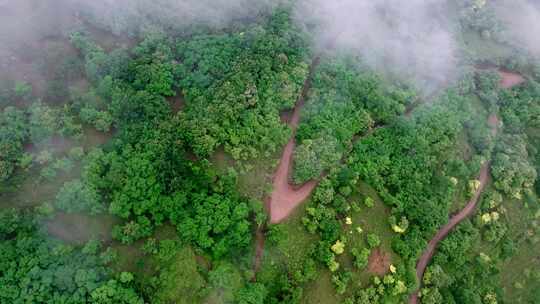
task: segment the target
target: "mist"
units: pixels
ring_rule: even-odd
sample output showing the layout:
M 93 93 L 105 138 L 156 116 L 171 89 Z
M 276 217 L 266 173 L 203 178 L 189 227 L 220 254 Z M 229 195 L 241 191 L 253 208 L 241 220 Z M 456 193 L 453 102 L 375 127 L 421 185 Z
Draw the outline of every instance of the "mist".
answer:
M 224 28 L 234 21 L 256 16 L 263 11 L 267 11 L 279 4 L 281 0 L 276 1 L 266 0 L 257 1 L 243 0 L 157 0 L 153 1 L 143 0 L 102 0 L 96 1 L 74 0 L 66 0 L 76 5 L 81 13 L 108 27 L 114 34 L 135 34 L 149 25 L 158 24 L 177 29 L 195 25 L 202 25 L 214 28 Z
M 364 63 L 378 72 L 410 81 L 425 93 L 429 93 L 452 82 L 457 75 L 459 47 L 454 35 L 456 25 L 449 18 L 451 11 L 445 0 L 334 0 L 300 0 L 294 1 L 278 0 L 95 0 L 0 0 L 0 65 L 4 70 L 32 80 L 30 68 L 13 64 L 16 60 L 28 62 L 35 58 L 33 54 L 44 48 L 41 40 L 52 35 L 65 37 L 68 31 L 84 27 L 85 20 L 90 20 L 91 24 L 113 33 L 118 37 L 136 36 L 147 27 L 158 24 L 176 31 L 197 25 L 201 25 L 217 29 L 229 26 L 233 23 L 252 19 L 284 3 L 294 3 L 294 19 L 302 27 L 313 34 L 315 48 L 319 50 L 326 49 L 331 45 L 337 51 L 350 52 L 360 56 Z M 536 38 L 540 30 L 540 5 L 532 0 L 492 0 L 487 4 L 494 7 L 498 17 L 507 29 L 507 33 L 513 43 L 540 57 L 540 39 Z
M 534 55 L 540 57 L 540 3 L 529 0 L 502 0 L 494 3 L 495 12 L 506 27 L 507 35 L 507 39 L 513 43 L 525 49 Z
M 446 83 L 455 74 L 456 44 L 451 32 L 451 24 L 447 19 L 446 1 L 434 0 L 385 0 L 381 1 L 359 0 L 339 0 L 335 1 L 317 0 L 301 0 L 295 14 L 297 20 L 309 30 L 315 33 L 315 45 L 320 48 L 325 48 L 331 45 L 338 50 L 352 51 L 360 55 L 369 66 L 381 72 L 389 72 L 413 80 L 417 86 L 429 92 Z

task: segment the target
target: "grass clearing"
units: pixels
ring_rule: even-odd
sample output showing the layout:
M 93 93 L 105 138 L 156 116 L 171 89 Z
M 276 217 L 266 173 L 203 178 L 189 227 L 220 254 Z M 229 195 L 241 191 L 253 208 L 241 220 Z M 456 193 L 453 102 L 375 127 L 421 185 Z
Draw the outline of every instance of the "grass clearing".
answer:
M 279 287 L 275 285 L 279 277 L 289 275 L 294 272 L 303 268 L 304 262 L 309 256 L 310 250 L 319 240 L 318 236 L 307 232 L 302 222 L 302 217 L 309 202 L 302 204 L 287 220 L 279 224 L 283 232 L 283 238 L 275 245 L 268 240 L 266 241 L 260 269 L 257 275 L 257 282 L 264 284 L 270 290 L 274 290 Z
M 332 282 L 332 273 L 327 269 L 325 268 L 318 272 L 320 274 L 316 280 L 307 284 L 304 289 L 304 295 L 302 299 L 301 303 L 306 304 L 330 304 L 341 303 L 344 297 L 339 295 L 336 292 Z
M 10 179 L 1 185 L 0 190 L 0 208 L 24 208 L 37 206 L 45 202 L 53 202 L 58 191 L 65 182 L 75 179 L 80 178 L 82 166 L 80 161 L 74 161 L 74 166 L 68 173 L 57 169 L 57 175 L 54 179 L 46 180 L 40 176 L 41 170 L 44 167 L 34 163 L 32 167 L 27 170 L 18 169 Z M 87 153 L 91 148 L 106 144 L 113 136 L 112 132 L 105 133 L 96 131 L 93 127 L 86 126 L 82 129 L 84 134 L 81 140 L 74 140 L 58 136 L 51 139 L 46 146 L 29 146 L 29 152 L 35 155 L 44 150 L 48 150 L 52 152 L 56 160 L 66 156 L 71 148 L 82 146 Z
M 261 271 L 261 277 L 265 276 L 264 272 L 272 269 L 285 267 L 289 269 L 299 269 L 305 259 L 308 255 L 311 247 L 319 240 L 317 236 L 309 233 L 305 228 L 302 222 L 302 217 L 308 204 L 306 203 L 301 206 L 286 220 L 278 225 L 282 226 L 284 238 L 276 245 L 266 242 L 265 251 L 263 257 Z
M 80 171 L 81 167 L 80 163 L 76 163 L 74 168 L 69 172 L 59 172 L 56 178 L 48 181 L 41 178 L 40 173 L 41 169 L 36 166 L 27 171 L 20 170 L 8 181 L 4 184 L 0 190 L 0 208 L 23 208 L 34 207 L 46 202 L 53 202 L 58 191 L 65 182 L 80 177 Z
M 538 206 L 526 206 L 522 201 L 508 200 L 504 202 L 508 211 L 507 216 L 510 223 L 510 235 L 516 244 L 516 252 L 512 257 L 503 263 L 502 277 L 506 300 L 510 303 L 533 303 L 535 294 L 537 300 L 540 287 L 540 277 L 534 278 L 534 272 L 538 272 L 540 268 L 540 246 L 539 235 L 540 231 L 539 226 L 540 218 L 534 216 L 538 213 Z
M 471 57 L 475 60 L 491 61 L 495 61 L 495 62 L 501 58 L 507 58 L 512 56 L 513 52 L 512 48 L 506 45 L 482 38 L 478 32 L 472 31 L 469 31 L 462 33 L 462 41 L 465 45 L 466 50 L 470 53 Z
M 338 295 L 332 282 L 333 273 L 326 267 L 319 267 L 319 276 L 316 281 L 308 283 L 305 287 L 304 295 L 302 303 L 319 303 L 323 304 L 338 303 L 351 294 L 355 289 L 369 285 L 371 278 L 375 275 L 368 272 L 367 267 L 361 271 L 353 266 L 353 257 L 350 251 L 353 248 L 362 248 L 367 247 L 366 236 L 371 233 L 375 234 L 380 238 L 381 242 L 379 247 L 381 251 L 390 255 L 392 264 L 397 265 L 402 261 L 399 256 L 392 251 L 391 244 L 392 239 L 395 235 L 390 226 L 388 219 L 390 215 L 390 209 L 383 202 L 377 193 L 376 190 L 364 182 L 359 182 L 357 190 L 353 195 L 351 201 L 359 203 L 361 209 L 360 213 L 351 211 L 350 215 L 352 223 L 351 225 L 346 224 L 344 219 L 343 228 L 343 235 L 347 238 L 345 246 L 345 252 L 336 259 L 341 265 L 340 270 L 352 271 L 352 276 L 346 292 L 342 295 Z M 373 198 L 374 204 L 370 209 L 363 204 L 365 197 Z M 356 229 L 358 226 L 364 231 L 360 234 Z
M 229 154 L 224 151 L 223 147 L 220 147 L 210 158 L 211 163 L 222 173 L 226 173 L 230 168 L 234 168 L 238 174 L 238 189 L 242 195 L 261 201 L 263 201 L 271 192 L 273 173 L 277 167 L 282 152 L 281 150 L 274 153 L 269 157 L 264 157 L 244 162 L 240 164 L 233 159 Z
M 356 282 L 362 286 L 368 285 L 370 279 L 373 275 L 365 269 L 360 271 L 353 266 L 353 257 L 350 253 L 351 248 L 362 248 L 367 247 L 366 238 L 368 234 L 376 234 L 381 240 L 380 248 L 382 252 L 390 254 L 392 264 L 398 264 L 400 260 L 399 256 L 393 252 L 391 245 L 392 239 L 396 234 L 392 230 L 388 219 L 390 215 L 390 208 L 387 207 L 374 189 L 365 182 L 360 181 L 358 187 L 358 193 L 353 196 L 353 201 L 357 201 L 362 208 L 360 212 L 353 212 L 351 217 L 352 221 L 351 225 L 344 225 L 344 231 L 348 238 L 347 247 L 344 254 L 339 257 L 338 262 L 349 269 L 353 269 L 353 275 L 352 282 Z M 368 197 L 372 198 L 374 202 L 373 207 L 369 208 L 362 203 Z M 361 228 L 363 232 L 359 234 L 357 227 Z
M 459 179 L 454 192 L 454 198 L 452 202 L 449 207 L 449 214 L 453 214 L 457 213 L 466 206 L 469 200 L 469 179 Z M 462 131 L 457 139 L 456 148 L 457 153 L 459 154 L 458 158 L 465 160 L 466 162 L 470 161 L 475 153 L 476 153 L 470 143 L 470 138 L 466 131 Z M 471 179 L 476 178 L 477 172 L 475 175 L 470 177 Z

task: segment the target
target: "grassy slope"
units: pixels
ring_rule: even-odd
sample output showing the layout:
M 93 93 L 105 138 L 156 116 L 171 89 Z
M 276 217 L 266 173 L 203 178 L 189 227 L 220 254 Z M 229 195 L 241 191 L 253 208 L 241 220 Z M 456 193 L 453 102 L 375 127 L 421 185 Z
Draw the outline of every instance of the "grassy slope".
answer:
M 540 289 L 540 278 L 536 280 L 526 274 L 527 270 L 538 271 L 540 268 L 540 231 L 539 227 L 540 223 L 540 219 L 536 215 L 540 209 L 538 205 L 538 193 L 537 196 L 537 203 L 529 206 L 517 201 L 508 201 L 504 203 L 508 210 L 508 218 L 510 222 L 510 232 L 512 237 L 518 244 L 516 254 L 503 264 L 503 285 L 505 289 L 506 301 L 514 303 L 527 303 L 527 301 L 532 301 L 532 295 Z M 526 132 L 530 139 L 530 143 L 538 147 L 540 142 L 540 130 L 536 129 L 530 129 Z M 515 284 L 516 282 L 520 284 L 522 288 Z M 536 243 L 533 242 L 536 238 Z
M 51 181 L 43 180 L 40 176 L 41 166 L 34 164 L 32 168 L 27 171 L 20 170 L 16 171 L 14 176 L 9 180 L 7 186 L 2 185 L 0 189 L 0 208 L 23 207 L 31 207 L 39 205 L 45 202 L 52 202 L 63 183 L 80 177 L 81 173 L 81 161 L 76 161 L 74 167 L 71 171 L 66 173 L 58 170 L 58 176 Z M 74 147 L 82 146 L 86 152 L 92 148 L 106 143 L 112 137 L 112 133 L 101 133 L 90 127 L 84 126 L 84 134 L 81 140 L 77 141 L 70 139 L 58 137 L 54 144 L 48 149 L 58 158 L 66 156 L 70 149 Z M 43 148 L 32 147 L 30 152 L 36 154 L 40 152 Z M 57 141 L 62 144 L 56 144 Z
M 508 210 L 508 215 L 510 223 L 510 233 L 514 241 L 518 243 L 516 252 L 514 256 L 503 263 L 502 272 L 502 281 L 505 291 L 505 300 L 509 303 L 529 303 L 528 301 L 532 300 L 531 295 L 540 288 L 540 280 L 535 280 L 530 277 L 527 277 L 526 272 L 527 269 L 532 271 L 540 269 L 540 241 L 535 244 L 531 243 L 532 236 L 526 233 L 535 231 L 531 226 L 532 218 L 531 211 L 526 208 L 521 201 L 505 201 L 505 205 Z M 521 288 L 516 283 L 521 284 Z M 538 235 L 538 230 L 535 234 Z
M 381 251 L 391 254 L 391 260 L 394 265 L 399 264 L 400 260 L 399 256 L 392 251 L 391 246 L 392 237 L 396 235 L 391 229 L 388 220 L 390 213 L 390 209 L 385 205 L 372 187 L 365 183 L 359 181 L 358 192 L 352 197 L 352 201 L 363 202 L 364 198 L 368 196 L 375 200 L 374 207 L 368 208 L 361 203 L 361 212 L 352 212 L 351 217 L 353 224 L 349 225 L 343 224 L 344 234 L 348 236 L 344 254 L 338 257 L 337 261 L 346 269 L 352 271 L 353 275 L 348 287 L 347 291 L 343 296 L 337 295 L 331 280 L 333 274 L 326 268 L 321 268 L 319 277 L 316 281 L 306 284 L 305 289 L 303 303 L 319 303 L 323 304 L 338 303 L 352 293 L 350 292 L 359 287 L 366 287 L 373 275 L 368 272 L 367 269 L 361 270 L 356 269 L 352 264 L 353 258 L 349 250 L 354 247 L 362 248 L 367 246 L 365 239 L 368 233 L 375 233 L 381 240 Z M 363 233 L 359 234 L 355 229 L 358 226 L 362 227 Z

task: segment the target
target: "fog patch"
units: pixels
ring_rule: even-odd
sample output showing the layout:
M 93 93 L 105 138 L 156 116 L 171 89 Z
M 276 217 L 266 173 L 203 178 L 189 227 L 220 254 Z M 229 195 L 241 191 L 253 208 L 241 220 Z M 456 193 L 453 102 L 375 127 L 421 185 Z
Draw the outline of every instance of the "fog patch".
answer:
M 524 48 L 532 54 L 540 57 L 540 3 L 529 0 L 502 0 L 494 2 L 494 6 L 497 16 L 499 17 L 506 27 L 507 35 L 509 40 Z
M 254 1 L 250 0 L 156 0 L 152 1 L 144 0 L 100 0 L 96 1 L 76 0 L 66 0 L 77 5 L 81 14 L 85 15 L 118 35 L 127 33 L 135 35 L 146 27 L 158 24 L 176 30 L 181 30 L 194 25 L 202 25 L 213 28 L 222 28 L 228 26 L 235 21 L 255 17 L 261 13 L 272 9 L 284 1 L 280 0 L 275 1 L 267 0 Z
M 451 25 L 446 16 L 448 12 L 443 0 L 385 0 L 381 1 L 361 0 L 339 0 L 335 1 L 319 0 L 301 0 L 295 11 L 295 19 L 315 35 L 315 45 L 321 49 L 332 45 L 338 50 L 352 51 L 360 54 L 367 64 L 378 71 L 389 72 L 414 81 L 417 86 L 428 92 L 441 86 L 454 76 L 456 63 L 456 44 L 451 33 Z

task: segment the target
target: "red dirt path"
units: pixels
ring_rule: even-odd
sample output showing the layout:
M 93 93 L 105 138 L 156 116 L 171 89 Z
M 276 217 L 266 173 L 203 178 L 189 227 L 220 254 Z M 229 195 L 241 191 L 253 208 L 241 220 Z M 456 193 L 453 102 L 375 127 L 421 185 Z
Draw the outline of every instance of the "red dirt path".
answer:
M 438 243 L 446 237 L 459 223 L 472 214 L 475 209 L 479 198 L 489 178 L 489 173 L 490 163 L 486 162 L 481 168 L 480 173 L 479 180 L 481 184 L 480 186 L 466 206 L 458 214 L 454 215 L 446 225 L 444 225 L 430 241 L 427 247 L 420 258 L 417 264 L 417 278 L 419 282 L 422 282 L 424 273 L 428 264 L 431 260 L 435 252 Z M 418 290 L 412 294 L 409 304 L 414 304 L 418 303 Z
M 427 247 L 418 261 L 417 266 L 417 279 L 421 287 L 425 270 L 434 255 L 438 243 L 442 240 L 462 221 L 473 213 L 478 202 L 480 196 L 489 178 L 490 168 L 490 162 L 486 162 L 481 168 L 479 177 L 480 185 L 466 206 L 458 213 L 451 218 L 447 224 L 443 226 L 429 242 Z M 525 78 L 518 74 L 506 71 L 499 70 L 502 80 L 501 78 L 500 86 L 507 89 L 525 82 Z M 488 119 L 488 122 L 491 128 L 492 135 L 496 136 L 498 129 L 499 119 L 496 114 L 491 114 Z M 409 304 L 417 304 L 419 301 L 419 289 L 412 293 L 409 299 Z
M 278 167 L 273 178 L 273 190 L 268 205 L 271 223 L 277 223 L 287 218 L 292 211 L 308 198 L 311 193 L 319 181 L 313 180 L 309 181 L 300 187 L 296 188 L 289 183 L 289 178 L 292 165 L 292 158 L 295 147 L 295 134 L 300 118 L 300 113 L 304 105 L 306 96 L 310 86 L 311 78 L 313 71 L 320 61 L 318 57 L 312 63 L 308 77 L 304 85 L 302 93 L 297 102 L 293 113 L 290 119 L 289 124 L 293 132 L 289 141 L 285 147 Z
M 292 166 L 292 158 L 295 146 L 295 137 L 296 131 L 300 118 L 300 112 L 304 105 L 307 94 L 310 88 L 312 75 L 314 70 L 319 63 L 320 58 L 316 57 L 312 63 L 301 93 L 296 103 L 292 116 L 287 113 L 281 117 L 287 120 L 292 130 L 291 138 L 285 147 L 277 169 L 273 177 L 273 190 L 271 195 L 265 202 L 266 207 L 270 216 L 270 223 L 277 223 L 288 217 L 292 211 L 308 198 L 311 193 L 319 181 L 312 180 L 297 188 L 289 184 L 289 176 Z M 254 271 L 255 275 L 252 280 L 256 281 L 256 275 L 260 267 L 264 249 L 265 238 L 264 231 L 267 227 L 261 226 L 256 230 L 256 248 L 254 266 Z

